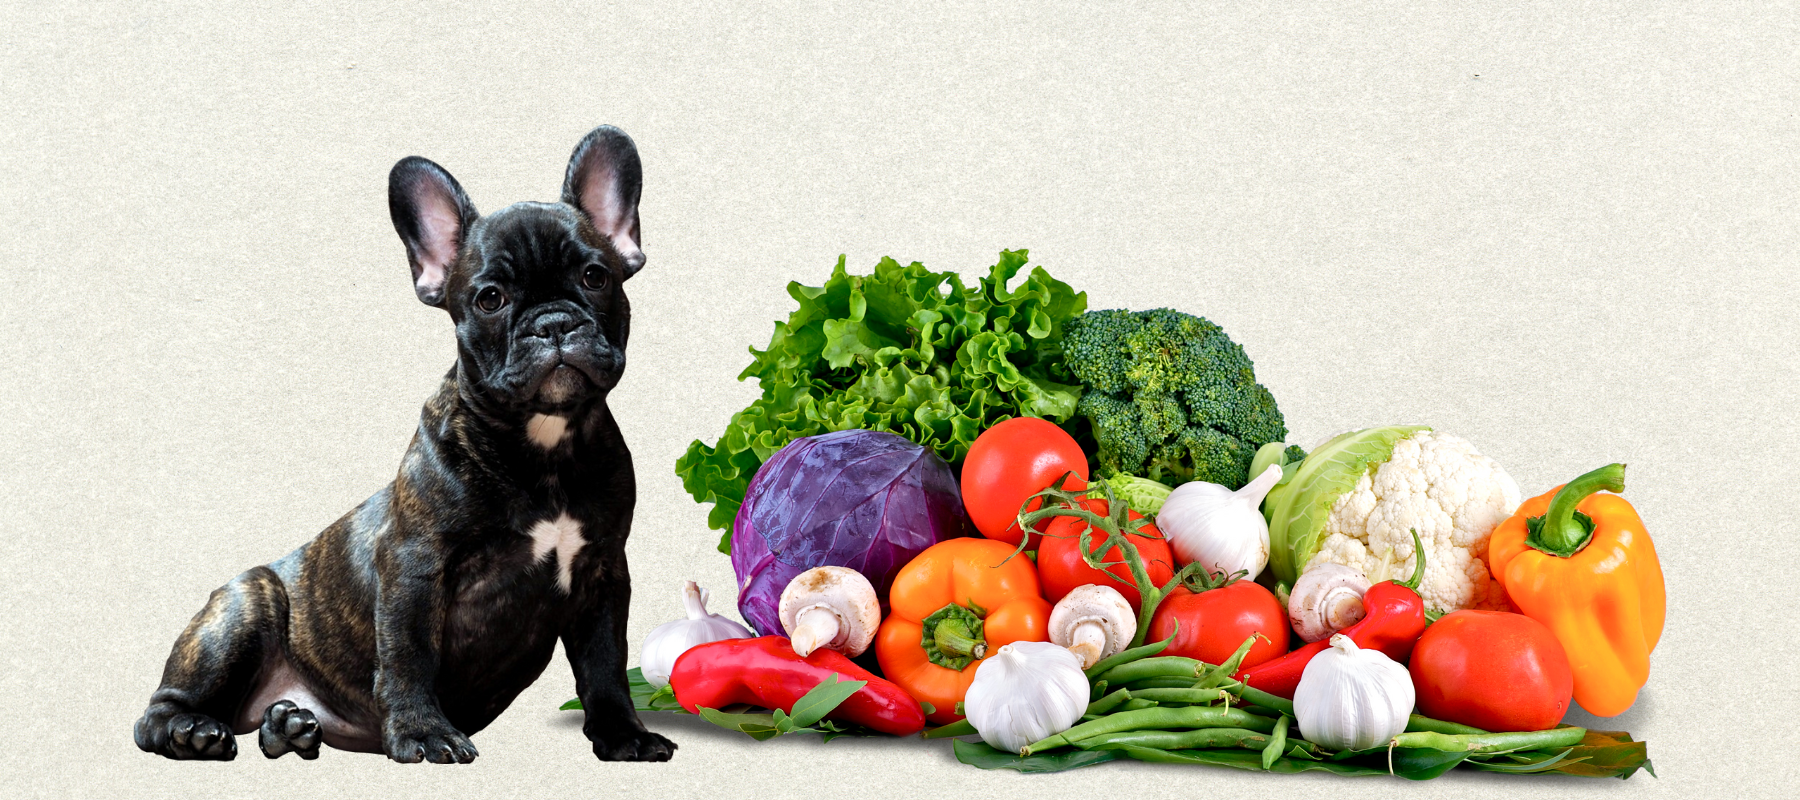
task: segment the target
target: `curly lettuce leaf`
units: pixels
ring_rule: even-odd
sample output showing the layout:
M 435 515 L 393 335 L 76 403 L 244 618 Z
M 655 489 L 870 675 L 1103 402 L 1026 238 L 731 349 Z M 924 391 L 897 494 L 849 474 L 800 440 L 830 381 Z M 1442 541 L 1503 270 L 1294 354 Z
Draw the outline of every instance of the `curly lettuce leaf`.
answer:
M 1011 289 L 1007 288 L 1028 263 L 1027 250 L 1004 251 L 985 277 L 968 287 L 956 273 L 933 271 L 916 262 L 905 266 L 884 257 L 869 275 L 850 275 L 842 256 L 822 287 L 790 283 L 787 291 L 798 305 L 785 322 L 777 322 L 766 349 L 749 348 L 752 360 L 738 378 L 758 380 L 763 395 L 732 418 L 714 445 L 694 440 L 675 466 L 685 489 L 698 502 L 713 503 L 708 526 L 728 531 L 756 469 L 785 444 L 801 437 L 848 429 L 889 430 L 928 448 L 949 463 L 959 463 L 980 431 L 1013 416 L 1035 416 L 1063 424 L 1073 416 L 1082 388 L 1062 362 L 1062 333 L 1066 323 L 1086 310 L 1087 297 L 1035 267 Z M 729 532 L 719 548 L 729 553 Z

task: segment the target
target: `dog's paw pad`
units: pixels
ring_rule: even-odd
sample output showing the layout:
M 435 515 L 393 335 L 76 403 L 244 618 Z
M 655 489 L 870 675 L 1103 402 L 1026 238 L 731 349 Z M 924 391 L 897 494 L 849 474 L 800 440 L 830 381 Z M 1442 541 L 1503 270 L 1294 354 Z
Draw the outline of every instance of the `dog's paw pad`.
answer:
M 472 762 L 479 753 L 469 738 L 453 728 L 446 727 L 442 730 L 422 731 L 410 734 L 390 734 L 385 744 L 386 750 L 392 760 L 403 763 L 417 763 L 421 761 L 440 764 Z
M 300 708 L 290 700 L 281 700 L 270 705 L 265 711 L 259 734 L 259 746 L 266 757 L 273 759 L 293 751 L 305 760 L 318 758 L 322 734 L 321 726 L 316 717 L 310 710 Z
M 148 714 L 138 723 L 137 740 L 141 749 L 174 759 L 185 760 L 232 760 L 237 752 L 235 737 L 229 727 L 210 717 L 201 714 L 173 713 L 166 716 Z
M 640 761 L 661 762 L 670 760 L 677 745 L 665 737 L 650 731 L 636 731 L 633 735 L 617 740 L 595 742 L 594 749 L 596 756 L 605 761 Z

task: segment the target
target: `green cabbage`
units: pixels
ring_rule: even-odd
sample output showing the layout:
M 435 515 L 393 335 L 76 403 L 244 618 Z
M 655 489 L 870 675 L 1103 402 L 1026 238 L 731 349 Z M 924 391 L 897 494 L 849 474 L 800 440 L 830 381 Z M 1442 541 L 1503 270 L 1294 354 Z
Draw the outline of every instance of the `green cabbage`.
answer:
M 927 448 L 952 465 L 961 461 L 977 434 L 1007 418 L 1032 415 L 1062 424 L 1072 416 L 1082 390 L 1062 360 L 1063 324 L 1085 310 L 1087 297 L 1035 267 L 1015 290 L 1005 287 L 1026 264 L 1027 250 L 1001 252 L 999 262 L 971 288 L 958 275 L 883 258 L 870 275 L 848 275 L 843 257 L 823 287 L 789 283 L 788 292 L 800 304 L 785 322 L 778 322 L 766 350 L 751 349 L 754 360 L 738 377 L 758 379 L 763 395 L 732 418 L 714 446 L 694 440 L 675 466 L 686 490 L 699 502 L 715 503 L 707 521 L 712 528 L 727 530 L 719 549 L 729 553 L 729 530 L 756 468 L 793 439 L 827 432 L 859 428 L 893 432 Z

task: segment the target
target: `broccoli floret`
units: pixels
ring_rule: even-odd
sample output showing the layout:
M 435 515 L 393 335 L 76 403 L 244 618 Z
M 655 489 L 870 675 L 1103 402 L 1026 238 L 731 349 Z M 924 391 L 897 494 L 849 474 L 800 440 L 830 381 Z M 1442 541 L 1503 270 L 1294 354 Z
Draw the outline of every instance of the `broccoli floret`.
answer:
M 1096 458 L 1101 475 L 1132 474 L 1166 482 L 1203 480 L 1236 488 L 1245 484 L 1250 461 L 1259 446 L 1286 438 L 1285 423 L 1271 393 L 1255 381 L 1252 362 L 1220 327 L 1203 318 L 1166 308 L 1140 312 L 1109 310 L 1089 312 L 1067 323 L 1064 343 L 1065 357 L 1072 372 L 1087 388 L 1076 410 L 1088 419 L 1099 448 Z

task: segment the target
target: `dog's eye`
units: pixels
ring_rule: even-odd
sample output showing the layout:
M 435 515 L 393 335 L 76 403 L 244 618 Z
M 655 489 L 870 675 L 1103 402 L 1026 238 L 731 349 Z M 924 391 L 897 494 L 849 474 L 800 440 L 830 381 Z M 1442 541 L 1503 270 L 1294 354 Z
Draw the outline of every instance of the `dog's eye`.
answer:
M 500 309 L 507 301 L 506 294 L 494 287 L 488 287 L 483 289 L 477 294 L 476 305 L 482 312 L 492 313 Z
M 596 291 L 604 288 L 609 280 L 609 276 L 605 268 L 599 265 L 589 265 L 583 270 L 582 283 L 587 289 Z

